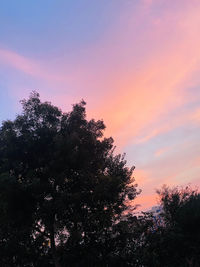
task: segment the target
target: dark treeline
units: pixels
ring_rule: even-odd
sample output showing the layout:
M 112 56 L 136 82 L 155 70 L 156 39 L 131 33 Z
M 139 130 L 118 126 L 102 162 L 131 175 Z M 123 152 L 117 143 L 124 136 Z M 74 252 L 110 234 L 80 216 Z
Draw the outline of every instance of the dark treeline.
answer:
M 48 102 L 41 102 L 38 94 L 34 91 L 28 100 L 21 101 L 23 109 L 22 114 L 17 116 L 14 121 L 4 121 L 0 129 L 0 267 L 16 267 L 51 267 L 108 266 L 169 267 L 200 266 L 200 196 L 198 192 L 189 188 L 169 188 L 165 186 L 157 192 L 160 200 L 160 210 L 159 214 L 145 212 L 137 216 L 133 212 L 134 206 L 129 207 L 130 200 L 134 200 L 140 192 L 137 187 L 132 176 L 133 168 L 127 168 L 124 155 L 114 155 L 113 138 L 104 138 L 103 133 L 105 126 L 101 120 L 86 120 L 85 102 L 74 105 L 71 112 L 65 113 Z

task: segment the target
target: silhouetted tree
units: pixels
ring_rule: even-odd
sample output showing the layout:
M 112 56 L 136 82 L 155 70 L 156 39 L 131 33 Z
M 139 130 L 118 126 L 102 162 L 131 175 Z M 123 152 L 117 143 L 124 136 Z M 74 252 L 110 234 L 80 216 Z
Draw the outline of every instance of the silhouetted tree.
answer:
M 198 267 L 200 262 L 200 231 L 199 227 L 200 223 L 200 195 L 196 190 L 192 190 L 190 187 L 182 188 L 174 187 L 176 188 L 170 188 L 165 185 L 162 189 L 157 191 L 159 197 L 162 210 L 161 214 L 162 220 L 160 224 L 144 233 L 144 241 L 141 250 L 143 254 L 141 266 L 151 266 L 178 267 L 187 266 Z M 153 219 L 151 223 L 155 223 Z
M 33 92 L 28 100 L 21 101 L 23 109 L 22 114 L 17 116 L 14 121 L 4 121 L 0 129 L 0 248 L 1 252 L 0 266 L 105 266 L 111 241 L 113 227 L 120 221 L 123 213 L 127 209 L 126 200 L 135 198 L 137 194 L 136 185 L 133 184 L 132 174 L 133 168 L 127 168 L 123 155 L 113 156 L 113 138 L 103 138 L 104 122 L 86 119 L 85 102 L 74 105 L 72 112 L 64 113 L 59 109 L 48 102 L 41 102 L 38 93 Z
M 183 188 L 174 187 L 176 188 L 169 188 L 165 186 L 158 192 L 163 210 L 162 214 L 165 225 L 166 235 L 168 239 L 169 257 L 175 266 L 176 261 L 177 262 L 176 266 L 200 266 L 200 227 L 199 229 L 200 221 L 200 195 L 197 190 L 193 190 L 189 187 Z

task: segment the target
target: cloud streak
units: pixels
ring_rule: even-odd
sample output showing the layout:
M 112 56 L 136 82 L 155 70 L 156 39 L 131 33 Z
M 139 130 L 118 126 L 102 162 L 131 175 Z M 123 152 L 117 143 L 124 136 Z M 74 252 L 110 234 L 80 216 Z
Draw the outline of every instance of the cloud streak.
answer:
M 199 151 L 194 148 L 198 140 L 200 116 L 200 80 L 199 76 L 200 64 L 200 2 L 196 0 L 177 0 L 173 1 L 157 0 L 143 0 L 139 1 L 131 1 L 125 4 L 111 25 L 107 27 L 98 42 L 88 44 L 72 54 L 66 49 L 66 54 L 61 57 L 57 57 L 50 54 L 45 56 L 41 59 L 32 60 L 31 53 L 29 58 L 14 51 L 0 49 L 0 68 L 8 67 L 19 71 L 27 89 L 20 93 L 20 97 L 31 88 L 41 86 L 42 96 L 65 109 L 66 105 L 76 102 L 83 98 L 88 102 L 88 117 L 103 118 L 107 126 L 106 134 L 114 137 L 119 151 L 126 151 L 129 155 L 129 162 L 133 162 L 140 171 L 136 172 L 136 178 L 142 186 L 144 192 L 142 196 L 144 205 L 152 204 L 155 196 L 153 192 L 156 187 L 164 182 L 175 183 L 195 180 L 198 168 L 191 163 L 197 159 Z M 191 178 L 184 178 L 191 173 Z

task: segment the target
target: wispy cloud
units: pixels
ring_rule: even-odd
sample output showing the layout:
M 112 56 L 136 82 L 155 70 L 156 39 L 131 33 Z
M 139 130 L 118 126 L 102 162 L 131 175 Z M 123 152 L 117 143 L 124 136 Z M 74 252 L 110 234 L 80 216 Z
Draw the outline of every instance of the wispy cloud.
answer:
M 196 148 L 198 140 L 200 116 L 200 80 L 199 76 L 200 64 L 200 2 L 196 0 L 177 0 L 173 1 L 157 0 L 139 0 L 126 3 L 113 23 L 109 25 L 97 42 L 88 44 L 72 54 L 66 49 L 66 54 L 61 57 L 57 57 L 50 54 L 45 56 L 41 59 L 35 59 L 7 49 L 0 49 L 0 68 L 8 67 L 9 71 L 13 69 L 19 71 L 23 81 L 18 86 L 24 85 L 26 92 L 31 87 L 38 88 L 43 97 L 50 100 L 64 109 L 73 103 L 83 98 L 88 102 L 88 117 L 103 118 L 107 126 L 106 135 L 113 136 L 120 151 L 129 149 L 131 161 L 138 163 L 139 171 L 135 171 L 136 180 L 143 188 L 143 193 L 140 200 L 146 205 L 153 203 L 154 195 L 154 189 L 166 181 L 170 184 L 177 182 L 185 182 L 196 179 L 198 167 L 194 163 L 200 151 Z M 141 161 L 135 158 L 134 149 L 139 150 Z

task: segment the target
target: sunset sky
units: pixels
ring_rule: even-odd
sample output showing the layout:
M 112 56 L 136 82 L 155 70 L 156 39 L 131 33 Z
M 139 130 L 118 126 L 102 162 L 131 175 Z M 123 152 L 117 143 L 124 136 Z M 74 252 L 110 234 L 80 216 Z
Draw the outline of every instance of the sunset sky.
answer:
M 47 100 L 67 111 L 71 110 L 71 105 L 83 99 L 87 102 L 87 113 L 89 118 L 103 119 L 107 127 L 105 136 L 113 136 L 117 147 L 116 152 L 125 152 L 128 166 L 136 166 L 134 176 L 142 192 L 136 202 L 141 204 L 144 209 L 156 204 L 155 189 L 160 188 L 163 184 L 172 185 L 184 185 L 200 186 L 200 4 L 200 0 L 41 0 L 20 0 L 16 1 L 2 0 L 0 11 L 0 121 L 7 119 L 14 119 L 21 109 L 19 100 L 27 98 L 33 89 L 40 93 L 42 100 Z

